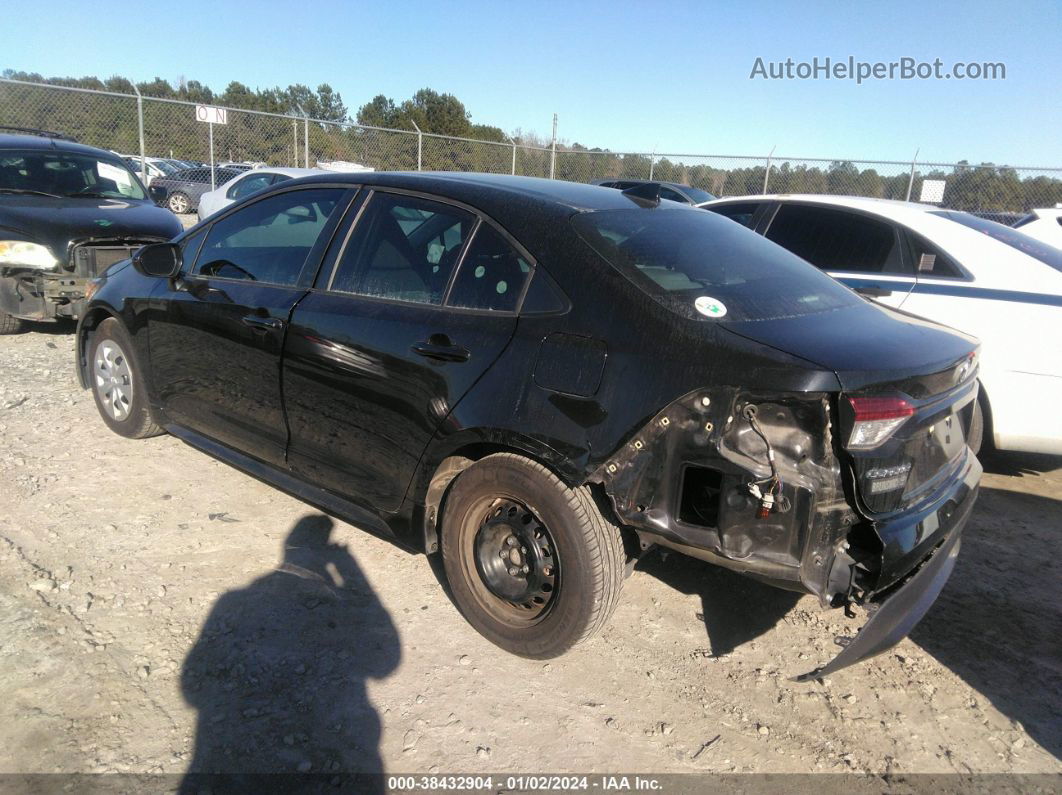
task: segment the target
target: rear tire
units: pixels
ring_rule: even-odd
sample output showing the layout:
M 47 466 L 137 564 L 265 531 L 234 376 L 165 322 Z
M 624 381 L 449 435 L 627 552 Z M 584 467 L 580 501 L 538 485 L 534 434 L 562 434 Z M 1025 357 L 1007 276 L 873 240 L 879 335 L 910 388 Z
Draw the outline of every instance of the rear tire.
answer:
M 163 431 L 155 421 L 148 404 L 142 373 L 133 353 L 133 346 L 128 334 L 116 319 L 110 318 L 101 323 L 92 338 L 89 354 L 89 380 L 98 411 L 104 421 L 112 431 L 126 438 L 141 439 L 161 434 Z
M 25 322 L 20 319 L 6 313 L 0 312 L 0 335 L 7 335 L 19 333 L 24 330 Z
M 513 654 L 540 659 L 558 656 L 597 633 L 607 622 L 617 604 L 625 572 L 625 555 L 620 530 L 603 516 L 587 486 L 570 489 L 546 467 L 515 454 L 504 453 L 487 456 L 466 469 L 451 486 L 442 511 L 442 559 L 455 602 L 469 623 L 490 641 Z

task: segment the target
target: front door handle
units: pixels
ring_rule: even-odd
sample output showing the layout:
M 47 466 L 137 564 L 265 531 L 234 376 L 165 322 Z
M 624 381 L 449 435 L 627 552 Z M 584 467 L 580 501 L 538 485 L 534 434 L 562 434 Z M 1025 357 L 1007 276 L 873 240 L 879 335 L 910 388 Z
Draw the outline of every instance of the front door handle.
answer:
M 280 331 L 284 326 L 284 321 L 278 318 L 268 317 L 253 314 L 242 317 L 241 322 L 256 331 Z
M 423 357 L 439 361 L 458 362 L 468 361 L 470 357 L 470 351 L 464 347 L 454 344 L 446 334 L 433 334 L 428 340 L 415 343 L 410 347 L 412 352 Z
M 865 287 L 855 287 L 854 290 L 860 294 L 869 297 L 884 297 L 891 296 L 893 291 L 879 286 L 867 286 Z

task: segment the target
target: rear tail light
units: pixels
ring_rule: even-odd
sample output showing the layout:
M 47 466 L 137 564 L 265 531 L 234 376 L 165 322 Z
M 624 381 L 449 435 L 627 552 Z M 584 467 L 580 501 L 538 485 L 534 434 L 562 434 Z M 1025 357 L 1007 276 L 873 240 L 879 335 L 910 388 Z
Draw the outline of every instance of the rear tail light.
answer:
M 851 449 L 869 449 L 877 447 L 896 431 L 915 411 L 914 407 L 903 398 L 893 397 L 848 397 L 854 413 L 854 422 L 847 446 Z

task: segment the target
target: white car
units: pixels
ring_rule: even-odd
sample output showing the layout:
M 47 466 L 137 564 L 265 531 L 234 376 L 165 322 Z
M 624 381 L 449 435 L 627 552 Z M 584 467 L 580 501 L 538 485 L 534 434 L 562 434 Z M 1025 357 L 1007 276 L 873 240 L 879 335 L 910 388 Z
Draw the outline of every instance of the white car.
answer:
M 964 213 L 921 204 L 865 198 L 812 195 L 734 197 L 699 205 L 738 221 L 816 265 L 852 289 L 881 303 L 944 324 L 979 338 L 982 343 L 980 366 L 981 398 L 979 402 L 985 435 L 999 449 L 1062 454 L 1062 330 L 1062 251 L 1008 227 Z M 980 428 L 971 427 L 968 442 L 976 449 L 980 442 Z
M 123 155 L 123 159 L 132 170 L 139 176 L 146 172 L 146 184 L 150 185 L 155 178 L 168 176 L 180 170 L 177 166 L 168 160 L 150 157 L 145 158 L 146 168 L 142 170 L 141 159 L 138 155 Z
M 1034 209 L 1027 215 L 1014 224 L 1012 228 L 1019 229 L 1023 233 L 1061 249 L 1062 249 L 1062 205 L 1047 209 Z
M 200 197 L 197 212 L 200 220 L 214 214 L 244 197 L 275 183 L 298 177 L 324 173 L 321 169 L 293 168 L 276 168 L 266 167 L 246 171 L 229 180 L 214 190 L 205 193 Z

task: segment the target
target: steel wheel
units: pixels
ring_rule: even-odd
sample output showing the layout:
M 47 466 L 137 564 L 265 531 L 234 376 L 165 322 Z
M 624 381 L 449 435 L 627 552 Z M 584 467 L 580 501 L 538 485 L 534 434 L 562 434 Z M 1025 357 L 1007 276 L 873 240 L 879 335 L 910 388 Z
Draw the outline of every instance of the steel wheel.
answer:
M 132 372 L 126 355 L 114 340 L 105 340 L 97 347 L 93 363 L 93 369 L 95 388 L 100 402 L 115 421 L 124 421 L 129 417 L 133 396 Z
M 490 605 L 491 612 L 503 621 L 520 624 L 537 620 L 548 611 L 559 588 L 560 565 L 555 544 L 547 529 L 527 507 L 516 501 L 501 499 L 492 501 L 485 512 L 473 542 L 475 564 L 479 579 L 478 596 Z
M 190 204 L 187 196 L 182 193 L 173 193 L 168 200 L 168 206 L 170 210 L 176 214 L 183 214 L 188 212 Z

